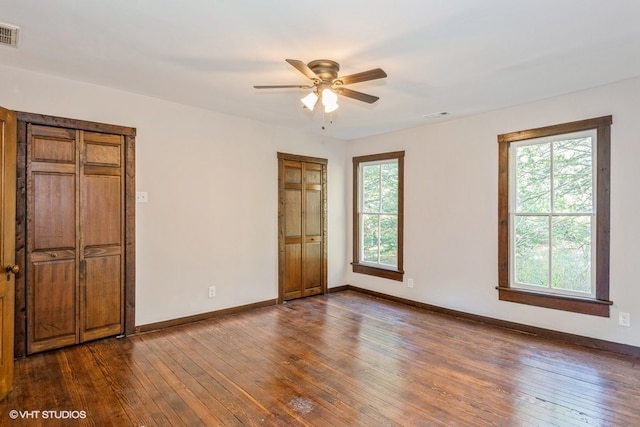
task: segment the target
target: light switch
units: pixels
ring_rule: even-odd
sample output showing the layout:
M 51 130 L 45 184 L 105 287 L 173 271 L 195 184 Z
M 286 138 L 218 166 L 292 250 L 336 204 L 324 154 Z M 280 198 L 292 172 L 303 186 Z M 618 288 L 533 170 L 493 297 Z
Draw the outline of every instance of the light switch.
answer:
M 141 203 L 147 203 L 148 201 L 148 196 L 147 192 L 137 192 L 136 195 L 136 202 Z

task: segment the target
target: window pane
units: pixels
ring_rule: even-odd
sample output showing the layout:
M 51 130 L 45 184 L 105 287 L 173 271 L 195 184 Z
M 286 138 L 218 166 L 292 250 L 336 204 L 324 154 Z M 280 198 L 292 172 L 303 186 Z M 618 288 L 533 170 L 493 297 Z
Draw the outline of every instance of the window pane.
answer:
M 385 265 L 396 266 L 397 262 L 397 216 L 393 215 L 380 215 L 380 263 Z
M 554 217 L 552 224 L 552 273 L 552 288 L 591 294 L 591 217 L 585 216 L 573 216 L 571 217 Z
M 523 213 L 545 213 L 550 212 L 550 202 L 551 198 L 550 185 L 550 144 L 538 144 L 522 146 L 516 148 L 515 168 L 516 178 L 516 212 Z
M 380 176 L 381 170 L 380 165 L 364 165 L 362 171 L 362 178 L 363 182 L 362 184 L 363 192 L 362 196 L 363 212 L 372 213 L 370 212 L 376 213 L 380 212 Z
M 378 215 L 363 214 L 362 217 L 363 226 L 362 237 L 362 254 L 363 258 L 362 261 L 378 263 L 379 233 L 379 228 Z
M 397 213 L 398 209 L 398 163 L 394 162 L 381 165 L 381 213 Z
M 591 212 L 593 208 L 593 186 L 592 143 L 590 137 L 581 138 L 554 142 L 554 212 L 563 213 L 578 213 Z
M 549 281 L 549 221 L 547 216 L 516 216 L 514 225 L 515 237 L 515 281 L 518 283 L 539 286 L 548 287 Z

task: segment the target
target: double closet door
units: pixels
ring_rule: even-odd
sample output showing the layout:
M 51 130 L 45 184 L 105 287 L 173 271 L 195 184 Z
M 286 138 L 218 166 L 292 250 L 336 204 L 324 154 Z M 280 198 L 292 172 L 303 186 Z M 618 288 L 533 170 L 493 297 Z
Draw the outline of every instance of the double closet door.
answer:
M 279 167 L 279 302 L 287 300 L 325 293 L 327 289 L 327 213 L 326 174 L 327 160 L 282 153 L 278 153 Z
M 123 333 L 124 329 L 124 175 L 124 136 L 42 125 L 27 124 L 26 169 L 27 222 L 26 245 L 27 271 L 26 277 L 27 350 L 29 354 Z

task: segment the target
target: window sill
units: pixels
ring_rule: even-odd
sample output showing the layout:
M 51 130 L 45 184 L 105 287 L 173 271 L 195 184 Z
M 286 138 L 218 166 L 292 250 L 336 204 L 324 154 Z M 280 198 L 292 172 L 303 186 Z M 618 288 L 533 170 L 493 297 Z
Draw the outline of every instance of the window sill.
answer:
M 404 272 L 399 270 L 386 269 L 382 268 L 373 267 L 373 266 L 355 263 L 352 263 L 354 273 L 365 274 L 388 279 L 399 281 L 403 281 Z
M 503 287 L 497 287 L 499 294 L 499 300 L 536 306 L 603 317 L 610 317 L 610 307 L 613 303 L 609 301 L 587 298 L 554 295 L 526 290 Z

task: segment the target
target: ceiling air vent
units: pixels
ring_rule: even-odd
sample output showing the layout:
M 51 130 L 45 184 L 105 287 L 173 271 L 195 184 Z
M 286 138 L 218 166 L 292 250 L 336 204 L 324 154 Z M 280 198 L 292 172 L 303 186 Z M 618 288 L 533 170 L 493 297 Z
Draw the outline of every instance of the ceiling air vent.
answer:
M 18 27 L 2 23 L 0 23 L 0 45 L 5 45 L 15 47 L 17 47 L 18 35 L 19 28 Z

